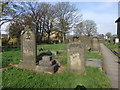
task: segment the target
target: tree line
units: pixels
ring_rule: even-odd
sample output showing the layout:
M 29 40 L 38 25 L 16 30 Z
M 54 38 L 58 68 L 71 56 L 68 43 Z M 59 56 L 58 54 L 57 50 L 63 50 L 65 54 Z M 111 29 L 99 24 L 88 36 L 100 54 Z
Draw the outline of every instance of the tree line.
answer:
M 66 36 L 66 35 L 72 27 L 74 30 L 75 35 L 79 36 L 83 34 L 89 36 L 95 34 L 97 31 L 96 23 L 92 20 L 88 20 L 82 21 L 82 14 L 78 14 L 80 13 L 78 9 L 75 5 L 73 5 L 68 2 L 61 2 L 53 4 L 49 3 L 37 2 L 2 2 L 1 5 L 3 7 L 0 7 L 2 11 L 1 22 L 2 22 L 0 25 L 1 25 L 6 22 L 11 22 L 10 28 L 9 29 L 9 33 L 10 37 L 15 38 L 20 38 L 21 31 L 23 31 L 26 25 L 30 25 L 28 26 L 32 29 L 31 30 L 35 31 L 37 38 L 37 43 L 41 42 L 44 37 L 47 36 L 47 41 L 49 44 L 50 40 L 50 35 L 52 31 L 60 31 L 62 36 L 62 42 L 65 42 Z

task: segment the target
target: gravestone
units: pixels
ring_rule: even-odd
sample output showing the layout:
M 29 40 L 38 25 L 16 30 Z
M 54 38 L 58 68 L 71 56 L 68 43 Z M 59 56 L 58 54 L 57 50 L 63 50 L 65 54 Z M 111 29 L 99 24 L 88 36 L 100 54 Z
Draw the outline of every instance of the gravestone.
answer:
M 66 39 L 65 42 L 65 44 L 68 44 L 69 43 L 69 39 Z
M 82 43 L 83 43 L 85 48 L 89 50 L 90 48 L 91 50 L 91 37 L 85 36 L 81 36 L 80 39 Z
M 22 33 L 21 38 L 21 61 L 19 65 L 19 67 L 27 69 L 31 69 L 29 70 L 34 69 L 35 69 L 36 65 L 36 44 L 35 33 L 34 32 L 30 30 L 29 26 L 26 26 L 25 31 Z
M 115 38 L 115 44 L 119 44 L 119 38 Z
M 68 53 L 67 57 L 68 61 L 68 70 L 72 72 L 76 72 L 83 73 L 85 72 L 85 68 L 84 57 L 84 51 L 83 44 L 76 42 L 68 44 L 67 55 Z
M 75 36 L 73 38 L 73 42 L 78 42 L 79 41 L 79 37 Z
M 92 40 L 92 51 L 95 52 L 99 52 L 100 48 L 99 43 L 99 41 L 97 37 L 93 37 Z
M 115 44 L 115 37 L 111 37 L 110 39 L 110 43 Z

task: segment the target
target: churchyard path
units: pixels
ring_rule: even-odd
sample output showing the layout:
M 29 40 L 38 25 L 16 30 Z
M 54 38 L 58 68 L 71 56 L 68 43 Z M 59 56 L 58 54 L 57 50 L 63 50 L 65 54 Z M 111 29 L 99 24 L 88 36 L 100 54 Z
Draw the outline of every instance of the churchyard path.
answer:
M 118 70 L 119 67 L 120 69 L 120 65 L 118 63 L 118 57 L 111 52 L 112 51 L 108 49 L 104 44 L 100 44 L 102 56 L 103 56 L 103 68 L 108 77 L 110 81 L 111 88 L 118 88 L 119 87 L 120 89 L 120 85 L 117 84 L 120 84 L 120 80 L 118 80 L 118 77 L 119 75 L 120 77 L 120 73 L 118 76 Z

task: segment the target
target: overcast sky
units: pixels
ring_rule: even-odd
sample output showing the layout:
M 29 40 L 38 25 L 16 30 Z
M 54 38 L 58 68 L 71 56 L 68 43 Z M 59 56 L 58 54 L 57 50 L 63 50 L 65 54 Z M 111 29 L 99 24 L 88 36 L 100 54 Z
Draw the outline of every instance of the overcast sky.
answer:
M 118 2 L 69 2 L 72 4 L 76 5 L 76 6 L 80 11 L 81 14 L 83 14 L 83 19 L 85 20 L 89 19 L 90 20 L 94 20 L 96 22 L 98 30 L 97 29 L 98 33 L 103 34 L 105 34 L 107 32 L 111 32 L 112 34 L 116 34 L 117 30 L 117 26 L 115 22 L 115 21 L 118 17 Z M 9 24 L 7 23 L 8 24 L 4 24 L 1 28 L 1 30 L 5 30 L 7 25 Z M 6 32 L 1 32 L 4 33 Z

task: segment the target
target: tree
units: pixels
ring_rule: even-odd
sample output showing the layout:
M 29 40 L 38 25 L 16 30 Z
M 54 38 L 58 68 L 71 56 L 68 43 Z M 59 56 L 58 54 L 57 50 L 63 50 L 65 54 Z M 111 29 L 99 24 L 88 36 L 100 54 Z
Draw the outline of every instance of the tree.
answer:
M 18 21 L 19 17 L 23 12 L 24 8 L 23 10 L 24 7 L 18 7 L 18 5 L 16 5 L 12 2 L 2 2 L 1 0 L 0 5 L 1 14 L 0 17 L 0 23 L 1 21 L 0 26 L 1 26 L 5 23 L 13 21 L 16 22 L 14 21 Z M 17 8 L 17 9 L 16 10 L 16 8 Z
M 74 19 L 76 15 L 75 12 L 76 14 L 77 8 L 76 7 L 67 2 L 59 2 L 61 3 L 57 3 L 55 7 L 56 9 L 56 14 L 58 22 L 57 25 L 59 29 L 62 33 L 62 39 L 63 43 L 65 40 L 65 36 L 67 32 L 71 27 L 73 23 Z
M 96 33 L 97 33 L 97 27 L 96 23 L 92 20 L 86 20 L 84 23 L 85 27 L 84 25 L 84 29 L 85 35 L 86 35 L 90 36 Z
M 37 43 L 41 42 L 42 38 L 43 38 L 43 34 L 46 33 L 47 33 L 48 41 L 49 43 L 50 39 L 50 32 L 52 31 L 53 27 L 52 21 L 53 22 L 55 17 L 54 16 L 54 9 L 53 5 L 52 5 L 48 3 L 41 3 L 29 2 L 25 3 L 27 2 L 22 3 L 24 2 L 20 3 L 20 7 L 24 7 L 25 10 L 23 10 L 24 12 L 20 18 L 21 18 L 21 20 L 25 26 L 27 25 L 31 26 L 29 27 L 36 32 L 37 42 Z M 18 6 L 19 8 L 19 4 L 17 4 Z
M 20 22 L 15 22 L 11 23 L 9 30 L 9 34 L 11 38 L 16 38 L 20 39 L 21 33 L 23 29 L 24 31 L 24 28 Z
M 53 23 L 55 19 L 55 13 L 54 6 L 48 3 L 41 3 L 41 7 L 40 5 L 39 10 L 42 14 L 41 13 L 42 18 L 41 16 L 41 21 L 43 24 L 43 32 L 44 30 L 47 34 L 47 39 L 49 44 L 50 42 L 50 34 L 53 30 Z
M 106 33 L 107 38 L 109 38 L 113 35 L 109 32 Z
M 62 40 L 64 43 L 66 35 L 66 34 L 70 28 L 74 26 L 74 23 L 78 20 L 77 15 L 77 8 L 69 3 L 64 2 L 53 5 L 49 3 L 45 3 L 31 2 L 14 2 L 8 5 L 11 10 L 12 8 L 13 12 L 12 14 L 11 12 L 10 18 L 7 14 L 8 19 L 12 19 L 10 20 L 14 22 L 13 23 L 11 27 L 9 32 L 12 37 L 14 37 L 21 36 L 19 35 L 22 29 L 24 30 L 25 26 L 28 25 L 29 25 L 32 30 L 36 32 L 36 38 L 37 43 L 41 42 L 44 36 L 44 34 L 47 38 L 48 42 L 50 42 L 50 33 L 55 30 L 62 32 Z M 6 7 L 5 10 L 6 8 L 9 13 L 9 11 Z M 16 25 L 17 27 L 14 26 Z
M 82 36 L 80 35 L 84 34 L 84 22 L 82 20 L 81 22 L 75 25 L 75 31 L 74 29 L 75 36 Z

